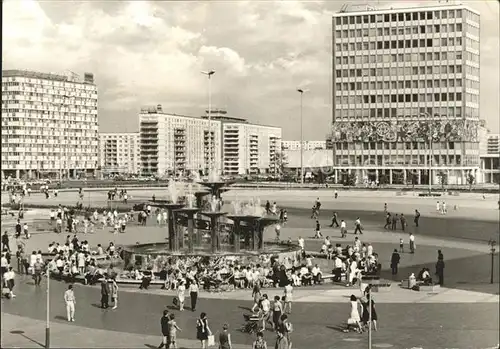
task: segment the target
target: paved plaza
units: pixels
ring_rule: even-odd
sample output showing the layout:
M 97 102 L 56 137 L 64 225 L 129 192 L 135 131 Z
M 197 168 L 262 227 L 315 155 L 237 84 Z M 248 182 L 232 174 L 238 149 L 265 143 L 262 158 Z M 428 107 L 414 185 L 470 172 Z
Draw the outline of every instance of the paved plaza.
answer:
M 323 204 L 321 218 L 323 234 L 332 237 L 332 242 L 351 243 L 355 237 L 351 234 L 342 241 L 338 229 L 327 228 L 332 210 L 339 211 L 339 217 L 351 223 L 359 215 L 365 228 L 365 234 L 360 237 L 363 242 L 370 242 L 380 257 L 383 269 L 382 277 L 394 280 L 391 292 L 374 294 L 379 320 L 379 331 L 373 334 L 373 348 L 491 348 L 499 343 L 498 284 L 498 271 L 493 285 L 489 285 L 490 265 L 489 248 L 485 241 L 498 236 L 498 211 L 496 205 L 497 197 L 468 194 L 446 198 L 450 213 L 444 217 L 435 212 L 435 200 L 384 192 L 340 192 L 340 199 L 334 200 L 331 191 L 265 191 L 258 193 L 263 205 L 267 199 L 289 210 L 289 224 L 282 229 L 282 239 L 306 237 L 306 250 L 315 251 L 320 249 L 320 242 L 312 239 L 314 224 L 309 217 L 311 203 L 319 196 Z M 139 348 L 156 347 L 159 343 L 159 319 L 163 309 L 172 307 L 173 293 L 152 286 L 147 292 L 134 287 L 120 287 L 120 307 L 114 311 L 99 309 L 100 287 L 76 285 L 75 292 L 77 299 L 76 322 L 69 324 L 65 321 L 65 308 L 62 296 L 66 287 L 64 283 L 53 281 L 51 285 L 51 316 L 53 335 L 53 347 L 78 347 Z M 290 319 L 294 326 L 293 338 L 294 348 L 325 348 L 360 348 L 367 345 L 367 334 L 342 333 L 340 329 L 349 315 L 348 297 L 352 294 L 359 295 L 359 289 L 328 285 L 294 289 L 294 309 Z M 45 281 L 41 288 L 35 288 L 31 279 L 19 276 L 16 288 L 18 297 L 12 300 L 2 299 L 2 347 L 41 347 L 44 342 L 45 296 Z M 221 329 L 223 322 L 229 322 L 235 348 L 249 348 L 254 338 L 239 331 L 251 305 L 251 291 L 236 291 L 221 294 L 201 293 L 198 310 L 207 312 L 213 332 Z M 408 215 L 408 222 L 416 237 L 417 249 L 415 255 L 403 253 L 398 276 L 393 278 L 388 271 L 391 251 L 398 246 L 400 236 L 408 243 L 408 232 L 384 230 L 383 202 L 388 202 L 389 210 Z M 125 245 L 129 244 L 165 241 L 167 234 L 166 228 L 155 227 L 152 221 L 148 227 L 129 226 L 124 234 L 113 235 L 107 228 L 85 236 L 92 246 L 98 243 L 107 245 L 109 241 Z M 445 287 L 434 293 L 416 292 L 398 287 L 400 280 L 428 265 L 432 272 L 437 258 L 437 249 L 441 249 L 445 257 Z M 180 348 L 197 348 L 195 321 L 199 313 L 188 311 L 180 313 L 175 310 L 177 323 L 184 330 L 179 335 Z M 35 231 L 27 242 L 27 250 L 40 249 L 45 251 L 50 241 L 63 242 L 67 234 L 58 235 L 47 231 Z M 26 203 L 74 204 L 77 194 L 73 192 L 61 192 L 59 198 L 46 200 L 36 193 Z M 154 192 L 158 198 L 166 197 L 165 191 L 139 190 L 130 192 L 134 199 L 149 199 Z M 45 210 L 31 210 L 25 218 L 35 224 L 48 217 Z M 255 196 L 255 191 L 236 190 L 226 193 L 225 200 Z M 88 191 L 92 204 L 105 205 L 105 193 Z M 419 209 L 422 214 L 420 229 L 413 228 L 413 209 Z M 268 331 L 265 335 L 270 347 L 274 347 L 275 335 Z M 269 296 L 282 295 L 282 289 L 265 289 Z M 2 230 L 12 229 L 11 220 L 2 220 Z M 326 260 L 318 260 L 323 270 L 331 268 Z M 272 227 L 266 234 L 266 239 L 274 239 Z

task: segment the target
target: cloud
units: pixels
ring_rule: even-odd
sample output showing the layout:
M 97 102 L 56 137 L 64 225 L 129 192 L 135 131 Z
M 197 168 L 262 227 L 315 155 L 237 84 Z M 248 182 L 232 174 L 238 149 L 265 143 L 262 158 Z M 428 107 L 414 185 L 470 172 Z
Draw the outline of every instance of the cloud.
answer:
M 78 73 L 93 72 L 99 88 L 100 123 L 104 131 L 137 129 L 137 112 L 142 105 L 161 103 L 165 110 L 180 114 L 201 115 L 207 103 L 207 80 L 200 72 L 211 69 L 217 70 L 212 82 L 212 101 L 214 106 L 227 108 L 231 115 L 245 117 L 255 122 L 282 126 L 285 140 L 299 138 L 300 98 L 295 88 L 300 87 L 310 90 L 304 96 L 304 134 L 306 139 L 324 139 L 331 121 L 331 15 L 343 5 L 336 1 L 288 1 L 176 2 L 142 1 L 40 2 L 25 0 L 8 0 L 3 2 L 3 67 L 55 72 L 70 70 Z M 498 100 L 492 94 L 498 95 L 498 77 L 487 72 L 498 71 L 498 24 L 498 4 L 477 1 L 470 5 L 482 12 L 482 40 L 485 49 L 482 53 L 482 72 L 486 71 L 482 81 L 491 102 L 482 104 L 482 112 L 490 116 L 493 130 L 498 128 Z M 387 7 L 391 1 L 377 6 Z

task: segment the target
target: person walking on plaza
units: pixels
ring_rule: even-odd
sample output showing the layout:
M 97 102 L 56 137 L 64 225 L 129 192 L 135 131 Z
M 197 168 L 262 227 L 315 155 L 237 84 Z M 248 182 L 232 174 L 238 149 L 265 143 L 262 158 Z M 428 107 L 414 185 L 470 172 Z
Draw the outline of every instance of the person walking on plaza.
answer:
M 410 249 L 410 253 L 413 254 L 415 253 L 415 236 L 411 233 L 410 232 L 409 241 Z
M 320 238 L 322 237 L 321 228 L 321 226 L 319 220 L 316 220 L 315 234 L 315 238 L 319 239 Z
M 42 262 L 38 257 L 37 259 L 33 266 L 33 271 L 34 285 L 39 287 L 41 282 L 43 269 L 44 266 Z
M 13 289 L 15 285 L 15 274 L 12 267 L 9 267 L 7 271 L 2 275 L 3 277 L 3 281 L 8 289 L 9 291 L 8 295 L 9 299 L 15 298 L 17 296 L 13 293 Z
M 289 347 L 287 339 L 282 332 L 277 332 L 277 337 L 275 345 L 275 349 L 289 349 Z
M 2 242 L 1 240 L 2 246 L 2 251 L 8 252 L 12 251 L 10 250 L 9 241 L 9 236 L 7 231 L 6 230 L 2 236 Z
M 404 253 L 404 242 L 403 238 L 400 238 L 399 247 L 399 251 L 400 253 Z
M 177 288 L 177 295 L 179 303 L 179 311 L 183 311 L 184 310 L 185 296 L 186 287 L 185 286 L 184 280 L 181 280 Z
M 107 279 L 107 275 L 105 275 L 104 278 L 101 283 L 101 307 L 102 309 L 106 309 L 109 308 L 109 297 L 110 291 L 108 281 Z
M 386 215 L 386 222 L 384 226 L 384 229 L 389 229 L 391 225 L 391 214 L 387 212 Z
M 331 225 L 328 226 L 330 227 L 334 227 L 334 224 L 337 229 L 339 226 L 338 219 L 337 221 L 338 217 L 337 212 L 333 212 L 332 221 Z
M 400 218 L 401 228 L 404 233 L 407 223 L 406 218 L 403 213 L 401 213 Z
M 268 349 L 267 343 L 266 342 L 263 337 L 263 332 L 258 331 L 256 335 L 257 337 L 255 341 L 254 341 L 252 345 L 252 349 Z
M 288 314 L 291 314 L 292 312 L 293 291 L 292 281 L 290 281 L 285 285 L 284 290 L 284 304 L 283 311 Z
M 398 271 L 398 265 L 400 262 L 400 256 L 396 248 L 394 250 L 391 257 L 391 265 L 392 275 L 397 275 Z
M 392 221 L 391 230 L 396 230 L 397 228 L 397 223 L 399 219 L 398 214 L 396 214 L 392 216 Z
M 444 272 L 445 264 L 441 254 L 440 257 L 439 257 L 435 267 L 436 268 L 436 272 L 435 273 L 438 278 L 438 282 L 440 286 L 443 286 L 444 282 Z
M 356 236 L 359 231 L 359 234 L 363 234 L 361 224 L 360 218 L 358 216 L 357 219 L 355 221 L 355 228 L 354 233 Z
M 419 227 L 420 212 L 416 209 L 415 212 L 414 222 L 416 227 Z
M 347 233 L 346 222 L 343 220 L 341 220 L 340 228 L 341 232 L 341 237 L 344 238 L 346 237 Z
M 68 322 L 74 322 L 75 320 L 75 310 L 76 300 L 75 295 L 73 290 L 73 286 L 74 285 L 70 284 L 64 294 L 64 300 L 66 305 L 67 317 Z
M 176 349 L 177 347 L 177 340 L 176 342 L 177 335 L 177 331 L 183 331 L 178 326 L 175 320 L 175 314 L 170 314 L 170 318 L 168 323 L 169 337 L 169 341 L 171 348 Z
M 196 280 L 194 280 L 190 283 L 189 290 L 191 305 L 191 309 L 193 312 L 196 311 L 197 302 L 198 298 L 199 286 Z
M 116 276 L 112 276 L 110 285 L 111 291 L 111 295 L 113 303 L 113 308 L 111 309 L 117 309 L 118 305 L 118 286 L 116 280 Z
M 204 349 L 208 348 L 208 337 L 212 334 L 208 324 L 207 314 L 204 312 L 202 312 L 199 319 L 197 319 L 196 330 L 197 328 L 197 339 L 200 340 L 201 344 L 201 348 Z
M 168 310 L 163 310 L 163 315 L 160 320 L 161 331 L 162 333 L 162 341 L 160 345 L 158 347 L 159 349 L 164 347 L 168 349 L 170 346 L 170 342 L 169 333 L 170 335 L 169 329 L 169 325 L 170 315 Z
M 232 349 L 233 347 L 232 348 L 231 336 L 228 330 L 229 326 L 226 322 L 223 326 L 222 331 L 219 335 L 219 349 Z

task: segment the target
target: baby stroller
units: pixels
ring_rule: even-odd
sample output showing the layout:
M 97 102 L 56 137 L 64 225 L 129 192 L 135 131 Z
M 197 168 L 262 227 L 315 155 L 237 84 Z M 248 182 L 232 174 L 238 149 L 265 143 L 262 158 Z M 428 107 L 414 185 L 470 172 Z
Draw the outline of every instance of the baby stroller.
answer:
M 255 334 L 259 332 L 259 325 L 262 321 L 262 319 L 259 315 L 255 314 L 244 314 L 245 323 L 242 327 L 240 331 L 244 333 Z

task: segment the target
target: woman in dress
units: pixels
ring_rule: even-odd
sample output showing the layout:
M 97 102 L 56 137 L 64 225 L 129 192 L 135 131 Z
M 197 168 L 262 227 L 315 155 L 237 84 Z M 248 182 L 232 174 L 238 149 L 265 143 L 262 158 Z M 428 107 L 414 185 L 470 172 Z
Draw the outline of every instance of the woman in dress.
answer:
M 183 279 L 179 284 L 177 290 L 177 294 L 179 302 L 179 311 L 183 311 L 184 310 L 185 294 L 186 289 Z
M 202 312 L 199 319 L 197 319 L 197 339 L 200 340 L 202 349 L 208 348 L 208 336 L 211 335 L 211 331 L 209 327 L 206 313 Z
M 255 311 L 259 309 L 262 295 L 261 292 L 260 283 L 258 280 L 254 285 L 252 293 L 252 295 L 254 302 L 253 306 L 251 310 L 253 312 L 257 312 Z
M 284 288 L 284 312 L 291 315 L 292 311 L 293 289 L 293 287 L 291 281 L 288 281 L 287 285 Z
M 114 304 L 114 305 L 112 309 L 117 309 L 118 305 L 118 286 L 116 281 L 116 277 L 114 277 L 112 278 L 111 289 L 112 300 Z
M 370 325 L 369 324 L 370 316 L 369 310 L 370 312 L 370 304 L 371 302 L 371 322 L 372 320 L 374 330 L 377 331 L 377 321 L 378 319 L 377 314 L 375 308 L 375 304 L 373 298 L 370 302 L 370 294 L 366 294 L 366 301 L 362 302 L 363 307 L 362 322 L 365 327 Z
M 351 295 L 350 299 L 351 309 L 350 316 L 347 321 L 347 325 L 345 330 L 343 331 L 347 333 L 352 327 L 356 332 L 361 333 L 362 331 L 361 325 L 360 323 L 361 319 L 359 313 L 359 303 L 357 298 L 355 295 Z

